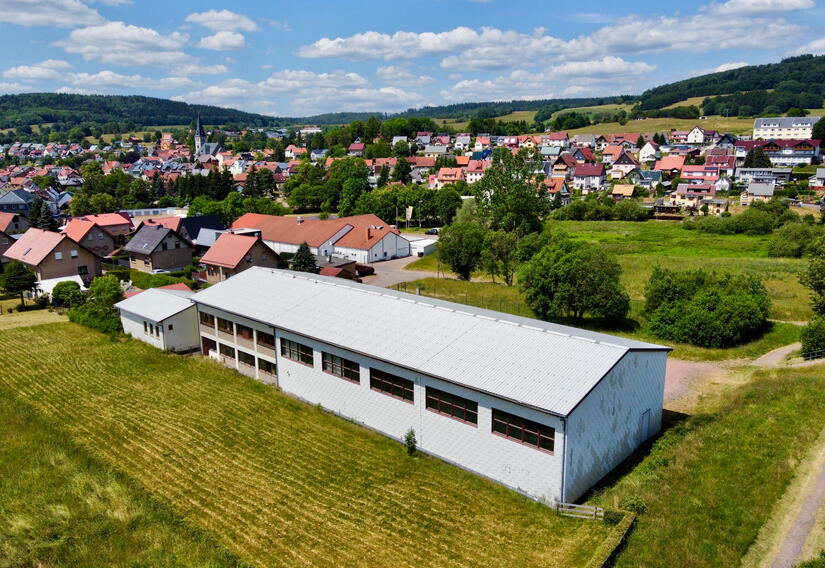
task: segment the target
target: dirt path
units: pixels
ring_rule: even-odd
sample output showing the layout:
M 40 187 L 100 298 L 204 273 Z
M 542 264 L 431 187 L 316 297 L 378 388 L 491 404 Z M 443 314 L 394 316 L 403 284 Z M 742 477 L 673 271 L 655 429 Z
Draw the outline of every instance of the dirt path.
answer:
M 773 350 L 756 359 L 753 363 L 756 366 L 769 368 L 778 366 L 785 362 L 787 355 L 797 350 L 801 349 L 801 343 L 797 342 Z
M 814 472 L 815 474 L 808 479 L 803 493 L 803 500 L 794 517 L 789 530 L 784 534 L 781 547 L 771 563 L 771 568 L 790 568 L 803 559 L 802 555 L 805 545 L 815 526 L 817 514 L 825 501 L 825 460 L 821 455 Z

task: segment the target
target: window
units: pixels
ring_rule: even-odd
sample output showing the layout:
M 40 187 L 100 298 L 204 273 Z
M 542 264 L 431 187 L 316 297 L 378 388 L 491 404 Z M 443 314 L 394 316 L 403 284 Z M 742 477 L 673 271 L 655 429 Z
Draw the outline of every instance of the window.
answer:
M 104 239 L 104 235 L 101 231 L 101 233 L 98 233 L 98 240 L 102 240 Z
M 169 324 L 168 326 L 168 330 L 171 331 L 173 330 L 173 324 Z
M 155 333 L 156 337 L 160 337 L 161 331 L 161 327 L 157 325 L 155 325 Z
M 554 449 L 554 438 L 555 432 L 553 428 L 498 410 L 493 409 L 492 432 L 535 448 L 552 453 Z
M 235 349 L 227 345 L 219 344 L 219 351 L 221 355 L 231 358 L 235 359 Z
M 269 374 L 273 375 L 277 375 L 276 368 L 276 364 L 266 360 L 258 358 L 258 368 L 262 371 Z
M 252 336 L 253 332 L 252 328 L 246 326 L 241 324 L 236 324 L 236 330 L 238 336 L 248 340 L 252 340 Z
M 233 324 L 231 321 L 221 318 L 217 318 L 218 330 L 226 333 L 233 334 Z
M 413 381 L 399 377 L 389 373 L 374 369 L 370 369 L 370 388 L 396 398 L 413 403 L 414 401 L 414 385 Z
M 324 352 L 322 354 L 322 365 L 323 371 L 356 383 L 360 383 L 360 368 L 359 364 L 350 360 Z
M 148 334 L 148 323 L 145 321 L 143 322 L 144 334 Z
M 88 267 L 86 266 L 78 266 L 77 271 L 79 276 L 80 275 L 88 275 Z
M 87 237 L 87 240 L 91 241 L 94 240 L 94 235 L 91 233 L 89 233 Z
M 168 248 L 168 246 L 166 242 L 163 242 L 161 245 L 161 249 L 164 251 L 166 251 Z
M 252 261 L 252 256 L 251 254 L 247 254 L 245 257 L 246 264 L 247 263 L 251 263 Z
M 206 326 L 214 327 L 215 323 L 215 317 L 211 314 L 200 312 L 200 320 L 201 324 L 208 325 Z
M 257 341 L 258 345 L 271 349 L 275 350 L 275 339 L 274 335 L 259 331 L 256 331 Z
M 57 260 L 61 260 L 63 259 L 63 255 L 62 252 L 57 251 L 59 252 L 55 252 L 55 259 Z
M 281 355 L 286 358 L 294 361 L 303 363 L 311 366 L 314 365 L 314 357 L 312 348 L 308 346 L 286 339 L 281 339 Z
M 245 352 L 238 350 L 238 356 L 239 362 L 249 365 L 253 367 L 255 366 L 255 357 L 252 355 Z
M 434 412 L 454 418 L 467 423 L 477 424 L 477 402 L 430 387 L 426 387 L 426 408 Z
M 149 259 L 145 259 L 143 260 L 144 266 L 150 266 L 150 261 Z

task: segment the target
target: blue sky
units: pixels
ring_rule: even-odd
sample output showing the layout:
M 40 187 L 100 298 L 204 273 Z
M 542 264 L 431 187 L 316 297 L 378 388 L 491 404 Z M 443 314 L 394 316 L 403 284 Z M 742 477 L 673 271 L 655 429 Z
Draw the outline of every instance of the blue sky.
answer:
M 195 2 L 161 2 L 153 0 L 0 0 L 0 93 L 44 91 L 114 94 L 141 94 L 237 108 L 271 115 L 294 116 L 345 110 L 394 111 L 426 105 L 473 101 L 636 94 L 651 86 L 717 70 L 775 61 L 796 53 L 825 53 L 825 8 L 813 0 L 709 0 L 701 4 L 667 1 L 654 3 L 562 2 L 555 0 L 428 0 L 393 2 L 385 0 L 221 3 L 210 0 Z

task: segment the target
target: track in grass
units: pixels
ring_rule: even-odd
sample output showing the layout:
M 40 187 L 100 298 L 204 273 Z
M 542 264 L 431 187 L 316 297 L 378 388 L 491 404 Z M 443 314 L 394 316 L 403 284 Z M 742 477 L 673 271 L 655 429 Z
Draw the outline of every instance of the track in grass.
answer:
M 171 504 L 178 511 L 214 535 L 241 558 L 259 566 L 331 565 L 452 566 L 481 565 L 564 566 L 585 564 L 611 527 L 558 517 L 546 507 L 438 460 L 407 457 L 402 446 L 346 421 L 299 402 L 201 358 L 166 355 L 135 340 L 114 342 L 94 332 L 69 323 L 0 331 L 0 389 L 28 403 L 87 448 Z

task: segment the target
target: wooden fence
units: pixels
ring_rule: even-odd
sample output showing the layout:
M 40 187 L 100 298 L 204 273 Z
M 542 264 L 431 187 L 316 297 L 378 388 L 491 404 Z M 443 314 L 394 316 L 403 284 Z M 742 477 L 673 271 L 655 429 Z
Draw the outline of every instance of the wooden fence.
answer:
M 580 505 L 569 503 L 556 502 L 554 506 L 559 515 L 570 517 L 589 519 L 604 519 L 604 509 L 600 507 L 585 505 Z

